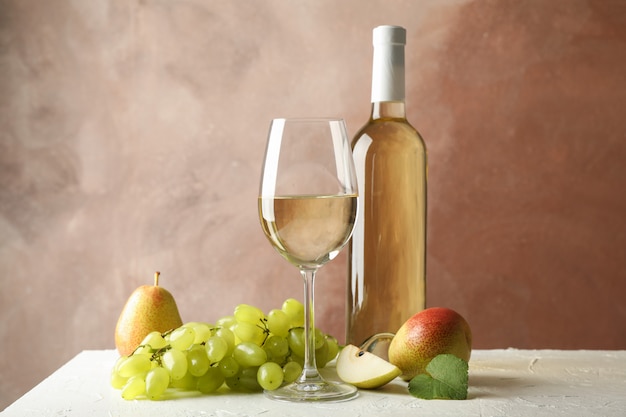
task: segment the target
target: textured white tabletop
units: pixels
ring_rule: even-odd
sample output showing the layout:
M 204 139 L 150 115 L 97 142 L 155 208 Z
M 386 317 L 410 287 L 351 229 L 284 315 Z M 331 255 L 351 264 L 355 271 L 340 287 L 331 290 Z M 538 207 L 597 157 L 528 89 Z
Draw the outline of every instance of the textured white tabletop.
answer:
M 260 416 L 264 417 L 315 416 L 412 416 L 429 417 L 462 416 L 466 417 L 517 416 L 604 416 L 626 416 L 626 351 L 506 350 L 475 350 L 470 361 L 470 386 L 467 400 L 420 400 L 409 395 L 405 383 L 399 379 L 376 391 L 361 391 L 357 399 L 341 403 L 292 404 L 272 401 L 259 394 L 241 394 L 226 390 L 218 394 L 204 395 L 193 393 L 171 394 L 159 401 L 140 400 L 124 401 L 119 392 L 109 386 L 110 370 L 118 354 L 112 350 L 82 352 L 2 412 L 1 417 L 55 416 L 106 417 L 177 417 L 206 416 L 229 417 Z M 326 376 L 333 380 L 334 369 L 326 369 Z

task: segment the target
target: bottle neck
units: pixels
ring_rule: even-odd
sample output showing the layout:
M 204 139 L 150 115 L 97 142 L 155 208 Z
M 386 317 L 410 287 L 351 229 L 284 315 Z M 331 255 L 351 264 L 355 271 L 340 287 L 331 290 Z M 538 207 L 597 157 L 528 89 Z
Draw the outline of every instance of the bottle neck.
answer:
M 405 78 L 404 55 L 404 45 L 392 44 L 384 44 L 380 45 L 375 45 L 372 72 L 372 85 L 371 102 L 394 101 L 404 101 L 405 97 Z
M 392 118 L 405 118 L 405 85 L 404 44 L 400 43 L 374 42 L 374 50 L 372 74 L 372 89 L 371 94 L 372 110 L 371 119 Z
M 405 102 L 403 101 L 383 101 L 381 102 L 372 102 L 371 120 L 384 119 L 406 119 Z

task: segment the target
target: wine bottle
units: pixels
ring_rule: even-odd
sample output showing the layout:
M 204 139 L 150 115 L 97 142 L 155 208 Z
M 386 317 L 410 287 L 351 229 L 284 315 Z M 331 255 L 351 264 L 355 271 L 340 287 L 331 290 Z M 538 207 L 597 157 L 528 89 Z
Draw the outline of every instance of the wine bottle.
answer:
M 427 160 L 425 143 L 416 129 L 407 122 L 405 111 L 405 90 L 404 47 L 406 43 L 406 30 L 398 26 L 378 26 L 373 31 L 374 52 L 371 96 L 372 106 L 369 120 L 356 135 L 351 145 L 355 162 L 359 192 L 359 212 L 348 252 L 348 287 L 346 343 L 360 345 L 368 338 L 379 333 L 395 333 L 407 319 L 425 307 L 426 204 Z

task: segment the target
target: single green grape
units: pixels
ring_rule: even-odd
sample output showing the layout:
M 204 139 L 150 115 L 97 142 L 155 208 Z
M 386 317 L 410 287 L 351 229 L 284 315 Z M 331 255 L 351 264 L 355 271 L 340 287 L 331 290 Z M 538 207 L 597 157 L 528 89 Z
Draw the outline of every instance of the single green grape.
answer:
M 272 335 L 264 342 L 264 347 L 270 354 L 274 358 L 286 357 L 289 353 L 289 344 L 286 338 L 276 335 Z
M 295 361 L 290 361 L 285 364 L 282 369 L 284 377 L 284 382 L 289 383 L 294 382 L 301 374 L 303 369 L 302 365 Z
M 163 367 L 169 371 L 171 376 L 172 380 L 176 380 L 180 379 L 184 377 L 188 370 L 188 364 L 186 356 L 182 351 L 173 348 L 163 353 L 161 360 Z
M 302 368 L 304 365 L 304 358 L 295 354 L 296 353 L 292 353 L 288 358 L 288 361 L 295 362 L 299 364 Z
M 293 354 L 294 352 L 297 356 L 304 357 L 305 351 L 304 328 L 301 327 L 291 328 L 287 338 L 289 347 Z
M 267 358 L 267 362 L 271 362 L 276 363 L 282 366 L 287 360 L 287 356 L 283 356 L 281 357 L 277 356 L 273 356 L 270 352 L 269 353 L 265 347 L 264 349 L 266 352 Z
M 195 390 L 197 385 L 198 378 L 194 376 L 187 372 L 183 377 L 177 380 L 172 379 L 170 383 L 170 387 L 175 388 L 186 390 Z
M 226 384 L 232 389 L 236 391 L 247 392 L 258 392 L 262 390 L 262 389 L 257 380 L 258 367 L 249 367 L 251 368 L 241 369 L 235 377 L 225 378 Z
M 132 355 L 144 355 L 151 356 L 154 351 L 155 351 L 151 346 L 147 345 L 140 345 L 133 351 Z
M 146 385 L 144 373 L 130 377 L 127 382 L 122 389 L 121 396 L 126 400 L 130 400 L 134 399 L 139 396 L 144 394 L 146 391 Z
M 233 353 L 233 357 L 241 367 L 245 368 L 259 366 L 267 361 L 267 355 L 264 349 L 257 345 L 253 343 L 249 342 L 243 342 L 235 346 Z
M 256 377 L 259 372 L 259 366 L 251 366 L 253 367 L 243 369 L 240 371 L 241 379 L 241 385 L 248 391 L 255 392 L 264 390 L 259 384 Z
M 198 378 L 196 387 L 199 392 L 206 393 L 210 393 L 214 392 L 220 388 L 224 382 L 225 378 L 221 371 L 220 371 L 219 367 L 210 367 L 207 371 L 203 376 Z
M 188 327 L 192 329 L 194 333 L 195 338 L 194 339 L 193 344 L 200 344 L 205 342 L 213 333 L 213 329 L 209 324 L 201 322 L 190 322 L 183 325 L 184 327 Z
M 170 382 L 170 374 L 165 368 L 161 367 L 155 367 L 150 370 L 146 375 L 145 380 L 145 388 L 146 394 L 150 400 L 154 400 L 158 399 L 166 390 Z
M 238 391 L 242 391 L 243 389 L 240 384 L 240 378 L 237 374 L 233 376 L 229 376 L 225 377 L 225 383 L 231 390 Z
M 279 309 L 273 309 L 268 313 L 267 318 L 267 327 L 270 332 L 275 335 L 283 337 L 287 337 L 291 324 L 290 318 L 288 316 L 285 312 Z
M 227 342 L 228 348 L 227 352 L 226 352 L 225 356 L 227 356 L 231 355 L 235 345 L 235 336 L 233 332 L 229 329 L 227 328 L 220 328 L 215 331 L 215 336 L 218 336 L 222 338 Z
M 238 323 L 247 323 L 255 325 L 262 323 L 265 318 L 263 311 L 256 307 L 246 304 L 240 304 L 236 306 L 234 312 L 234 316 Z
M 324 337 L 324 342 L 321 347 L 315 350 L 316 367 L 321 368 L 325 367 L 329 360 L 329 348 L 328 343 L 327 343 L 325 338 Z
M 169 335 L 169 342 L 172 348 L 180 351 L 184 351 L 188 349 L 193 343 L 195 339 L 195 333 L 192 328 L 183 326 L 176 329 Z
M 278 388 L 282 383 L 284 379 L 283 369 L 277 364 L 273 362 L 266 362 L 259 367 L 257 374 L 257 381 L 262 388 L 266 390 L 274 390 Z
M 116 361 L 111 371 L 111 375 L 110 380 L 111 386 L 117 389 L 121 389 L 124 386 L 128 379 L 127 377 L 123 377 L 119 375 L 119 367 L 122 362 L 126 360 L 126 356 L 120 356 Z
M 232 377 L 236 376 L 239 371 L 240 367 L 237 361 L 233 357 L 229 356 L 222 359 L 219 363 L 219 368 L 222 373 L 225 377 Z
M 110 383 L 112 387 L 116 389 L 120 389 L 127 383 L 128 379 L 128 378 L 120 376 L 116 369 L 114 367 L 111 372 Z
M 326 342 L 325 337 L 325 335 L 320 329 L 316 328 L 314 329 L 315 345 L 315 349 L 318 349 L 322 347 Z
M 220 336 L 216 335 L 210 337 L 206 342 L 205 347 L 206 355 L 210 363 L 215 363 L 221 361 L 225 357 L 229 350 L 228 344 L 224 338 Z
M 281 310 L 286 313 L 291 323 L 291 327 L 300 327 L 304 325 L 304 305 L 297 300 L 292 298 L 288 298 L 282 305 Z
M 269 354 L 268 353 L 268 357 L 267 361 L 275 363 L 281 366 L 285 364 L 287 362 L 288 358 L 287 356 L 273 356 Z
M 230 316 L 226 316 L 222 317 L 216 321 L 215 325 L 219 328 L 224 328 L 232 330 L 232 329 L 237 322 L 237 321 L 233 315 Z
M 197 377 L 204 375 L 207 371 L 210 365 L 209 359 L 206 351 L 204 346 L 200 345 L 193 345 L 187 352 L 188 372 Z
M 124 362 L 127 358 L 129 356 L 119 356 L 116 361 L 113 367 L 114 372 L 118 372 L 120 364 Z
M 251 324 L 246 322 L 238 322 L 234 329 L 234 334 L 243 342 L 251 342 L 261 346 L 266 337 L 264 329 L 255 324 Z
M 330 361 L 334 360 L 337 356 L 339 351 L 339 347 L 338 342 L 336 338 L 330 335 L 326 335 L 326 341 L 328 345 L 328 361 Z
M 118 372 L 120 376 L 125 378 L 129 378 L 136 375 L 144 373 L 151 369 L 151 365 L 150 356 L 143 354 L 134 354 L 127 357 L 119 364 L 118 368 Z
M 144 338 L 140 345 L 150 346 L 152 349 L 157 350 L 162 348 L 167 345 L 167 341 L 163 337 L 160 332 L 156 331 L 152 331 Z

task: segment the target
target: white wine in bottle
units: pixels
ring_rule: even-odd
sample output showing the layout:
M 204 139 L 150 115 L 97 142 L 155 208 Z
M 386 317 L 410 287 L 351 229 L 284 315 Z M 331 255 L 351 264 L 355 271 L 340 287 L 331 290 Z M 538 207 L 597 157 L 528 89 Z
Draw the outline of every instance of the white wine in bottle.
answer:
M 406 120 L 405 99 L 404 46 L 406 42 L 406 30 L 397 26 L 378 26 L 373 31 L 374 54 L 372 80 L 372 109 L 370 119 L 356 135 L 352 143 L 359 190 L 359 213 L 348 253 L 349 261 L 346 342 L 359 346 L 368 338 L 379 333 L 395 333 L 407 319 L 425 307 L 426 204 L 427 160 L 425 144 L 419 133 Z

